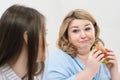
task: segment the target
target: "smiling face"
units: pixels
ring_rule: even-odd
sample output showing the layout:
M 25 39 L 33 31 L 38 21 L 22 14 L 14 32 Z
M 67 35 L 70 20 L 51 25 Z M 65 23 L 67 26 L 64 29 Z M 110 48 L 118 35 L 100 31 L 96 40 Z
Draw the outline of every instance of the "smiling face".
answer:
M 76 19 L 74 20 L 73 20 L 69 26 L 68 31 L 68 38 L 70 43 L 76 48 L 77 48 L 77 50 L 81 51 L 86 50 L 90 50 L 90 49 L 93 44 L 95 40 L 95 30 L 93 24 L 88 20 L 84 20 Z

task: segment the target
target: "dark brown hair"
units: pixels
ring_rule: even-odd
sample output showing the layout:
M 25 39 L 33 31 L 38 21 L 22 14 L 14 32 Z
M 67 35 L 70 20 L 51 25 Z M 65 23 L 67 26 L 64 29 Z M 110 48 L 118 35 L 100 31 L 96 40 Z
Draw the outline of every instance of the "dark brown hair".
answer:
M 44 68 L 45 50 L 45 20 L 44 15 L 43 15 L 36 10 L 32 8 L 21 5 L 14 4 L 16 5 L 13 5 L 6 10 L 1 17 L 0 22 L 0 66 L 2 66 L 7 63 L 12 62 L 14 64 L 19 56 L 24 42 L 23 35 L 25 31 L 27 31 L 28 41 L 27 45 L 28 49 L 28 80 L 34 80 L 34 75 L 38 73 L 35 72 L 37 72 L 41 73 L 42 72 Z M 39 68 L 38 67 L 38 63 L 36 62 L 38 53 L 38 50 L 39 42 L 43 44 L 42 45 L 41 50 L 43 50 L 41 54 L 41 60 Z M 40 36 L 40 41 L 39 38 L 39 33 L 41 37 Z

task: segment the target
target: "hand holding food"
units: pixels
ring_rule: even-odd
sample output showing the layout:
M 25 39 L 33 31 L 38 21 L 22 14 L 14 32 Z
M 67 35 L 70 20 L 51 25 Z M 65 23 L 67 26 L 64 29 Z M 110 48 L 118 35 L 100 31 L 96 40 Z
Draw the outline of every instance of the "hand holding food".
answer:
M 103 63 L 107 64 L 108 63 L 108 59 L 106 58 L 107 56 L 107 52 L 108 52 L 105 48 L 101 42 L 98 42 L 98 44 L 94 44 L 96 45 L 92 47 L 92 49 L 96 49 L 101 50 L 104 55 L 104 59 L 105 58 L 103 62 Z

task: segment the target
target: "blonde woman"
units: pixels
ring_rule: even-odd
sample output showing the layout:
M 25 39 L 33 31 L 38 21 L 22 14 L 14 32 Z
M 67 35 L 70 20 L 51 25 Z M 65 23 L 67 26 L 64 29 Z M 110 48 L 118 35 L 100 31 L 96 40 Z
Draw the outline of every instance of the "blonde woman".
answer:
M 103 54 L 102 50 L 98 49 L 93 49 L 91 48 L 100 42 L 102 43 L 104 42 L 100 39 L 99 34 L 100 32 L 99 27 L 96 21 L 91 15 L 91 14 L 84 10 L 78 9 L 77 9 L 68 13 L 66 17 L 64 19 L 62 23 L 60 28 L 58 42 L 57 47 L 58 45 L 58 50 L 50 54 L 49 54 L 48 58 L 46 62 L 46 65 L 44 79 L 42 80 L 120 80 L 119 76 L 120 74 L 120 72 L 118 72 L 118 66 L 117 59 L 113 51 L 107 49 L 107 55 Z M 102 63 L 105 59 L 109 59 L 108 60 L 107 64 Z

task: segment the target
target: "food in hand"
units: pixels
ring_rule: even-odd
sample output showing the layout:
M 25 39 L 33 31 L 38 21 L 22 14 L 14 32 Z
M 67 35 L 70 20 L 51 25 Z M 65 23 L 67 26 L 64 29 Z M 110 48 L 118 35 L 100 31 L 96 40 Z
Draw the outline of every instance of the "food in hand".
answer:
M 105 48 L 102 43 L 99 42 L 99 43 L 92 47 L 92 49 L 96 49 L 101 50 L 104 55 L 104 59 L 105 58 L 103 62 L 103 63 L 107 64 L 108 62 L 108 58 L 106 58 L 107 56 L 107 52 L 108 52 Z

